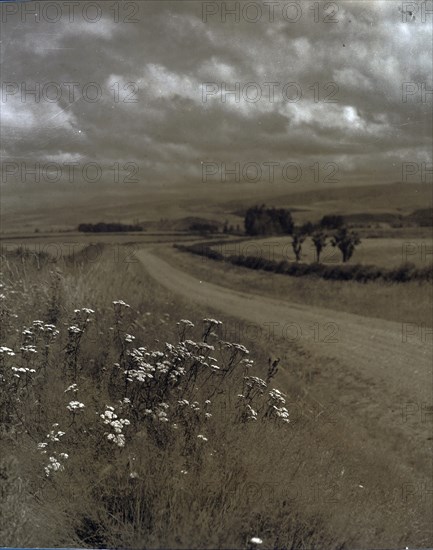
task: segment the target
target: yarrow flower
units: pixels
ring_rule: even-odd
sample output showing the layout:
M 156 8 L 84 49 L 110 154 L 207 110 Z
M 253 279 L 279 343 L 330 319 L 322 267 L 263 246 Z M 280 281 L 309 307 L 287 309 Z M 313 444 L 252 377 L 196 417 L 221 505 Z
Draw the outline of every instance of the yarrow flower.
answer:
M 130 305 L 126 303 L 122 300 L 116 300 L 112 302 L 115 306 L 117 305 L 122 306 L 128 308 L 130 308 Z
M 118 415 L 114 411 L 114 407 L 110 406 L 106 406 L 106 410 L 100 416 L 102 419 L 104 424 L 109 425 L 115 433 L 106 433 L 107 439 L 111 441 L 117 445 L 117 446 L 122 447 L 125 445 L 125 437 L 123 434 L 123 427 L 130 425 L 130 420 L 123 418 L 118 418 Z
M 48 477 L 54 473 L 55 472 L 64 470 L 64 467 L 56 456 L 50 456 L 48 465 L 44 468 L 46 476 Z M 64 460 L 68 459 L 69 455 L 66 453 L 61 453 L 57 456 Z M 56 452 L 52 454 L 56 455 Z
M 208 441 L 208 437 L 207 439 L 204 435 L 200 434 L 196 436 L 198 437 L 197 438 L 202 440 L 202 441 L 206 442 Z
M 21 351 L 25 353 L 37 353 L 36 347 L 33 345 L 25 345 L 20 347 L 20 351 Z
M 259 545 L 263 543 L 263 540 L 258 537 L 253 537 L 250 539 L 250 543 L 254 544 Z
M 202 320 L 204 321 L 202 322 L 207 323 L 211 325 L 218 326 L 224 324 L 220 321 L 212 318 L 206 318 Z
M 70 401 L 66 408 L 71 412 L 76 412 L 83 409 L 85 406 L 84 404 L 78 401 Z
M 0 346 L 0 353 L 5 353 L 6 355 L 13 356 L 15 355 L 15 351 L 14 353 L 13 350 L 5 346 Z
M 177 325 L 180 325 L 181 323 L 191 328 L 193 328 L 195 325 L 189 320 L 185 319 L 181 319 Z

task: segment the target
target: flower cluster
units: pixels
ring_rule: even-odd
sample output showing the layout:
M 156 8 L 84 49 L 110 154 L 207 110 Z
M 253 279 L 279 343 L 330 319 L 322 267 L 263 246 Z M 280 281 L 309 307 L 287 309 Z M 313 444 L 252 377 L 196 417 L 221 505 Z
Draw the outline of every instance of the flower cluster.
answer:
M 53 473 L 58 471 L 62 471 L 65 469 L 64 468 L 63 464 L 59 461 L 59 458 L 65 460 L 69 458 L 69 455 L 66 453 L 60 453 L 58 456 L 57 453 L 53 453 L 57 456 L 50 456 L 48 465 L 44 468 L 46 476 L 49 477 Z
M 108 440 L 113 442 L 119 447 L 125 447 L 125 437 L 123 431 L 124 426 L 130 425 L 130 421 L 127 419 L 119 418 L 115 411 L 114 407 L 107 405 L 104 413 L 100 414 L 104 424 L 111 427 L 114 433 L 105 433 Z
M 74 400 L 72 401 L 70 401 L 66 408 L 71 412 L 76 413 L 83 409 L 85 406 L 82 402 Z
M 269 391 L 269 415 L 274 418 L 279 419 L 286 423 L 290 422 L 289 416 L 289 412 L 285 406 L 286 402 L 284 394 L 278 390 L 274 389 Z
M 3 353 L 10 356 L 14 356 L 15 354 L 15 353 L 11 348 L 4 346 L 0 346 L 0 353 Z

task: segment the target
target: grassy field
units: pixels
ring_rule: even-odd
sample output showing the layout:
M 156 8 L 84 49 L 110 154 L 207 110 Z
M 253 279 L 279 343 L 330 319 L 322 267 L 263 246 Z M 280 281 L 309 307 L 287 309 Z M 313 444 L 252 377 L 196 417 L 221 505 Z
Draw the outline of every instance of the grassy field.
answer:
M 341 547 L 340 532 L 330 532 L 317 511 L 301 502 L 293 509 L 295 492 L 287 482 L 297 473 L 292 454 L 286 450 L 291 437 L 282 395 L 269 393 L 273 376 L 260 355 L 257 367 L 248 357 L 248 351 L 238 343 L 225 345 L 212 332 L 219 327 L 212 321 L 203 321 L 203 313 L 178 302 L 149 282 L 138 263 L 114 262 L 110 249 L 104 249 L 97 262 L 89 263 L 84 256 L 56 264 L 33 256 L 10 257 L 3 263 L 2 312 L 2 386 L 0 404 L 2 431 L 0 540 L 7 545 L 119 547 L 248 547 L 251 537 L 261 536 L 271 548 L 277 541 L 286 546 Z M 271 469 L 266 461 L 269 451 L 275 456 Z M 192 317 L 195 325 L 181 318 Z M 236 395 L 244 392 L 244 402 Z
M 414 475 L 405 463 L 397 462 L 376 443 L 358 439 L 368 419 L 359 417 L 354 431 L 353 404 L 341 402 L 336 410 L 330 394 L 323 400 L 325 384 L 303 350 L 261 338 L 231 340 L 249 346 L 249 355 L 242 346 L 228 348 L 220 344 L 221 327 L 203 319 L 215 315 L 168 293 L 152 281 L 138 262 L 114 261 L 111 247 L 103 247 L 97 262 L 87 262 L 85 254 L 77 255 L 73 261 L 35 261 L 35 257 L 9 257 L 3 264 L 2 334 L 1 449 L 1 490 L 0 539 L 9 546 L 164 547 L 222 547 L 251 548 L 250 537 L 261 537 L 264 548 L 340 548 L 344 546 L 383 547 L 403 545 L 407 540 L 425 543 L 424 510 L 402 500 L 399 488 Z M 286 395 L 289 424 L 268 413 L 270 388 L 280 388 Z M 233 326 L 246 335 L 244 323 L 218 315 L 233 336 Z M 258 379 L 254 379 L 251 395 L 243 377 L 246 371 L 269 386 L 262 396 Z M 176 368 L 183 383 L 167 384 L 166 369 Z M 208 371 L 211 362 L 228 371 L 222 379 Z M 276 373 L 269 370 L 276 355 L 282 358 L 282 368 Z M 147 368 L 155 375 L 146 385 L 138 381 Z M 242 392 L 258 418 L 251 421 L 251 410 L 236 396 Z M 126 421 L 120 428 L 111 413 Z M 145 362 L 139 360 L 139 348 L 148 356 Z M 180 322 L 180 318 L 190 319 L 196 327 Z M 132 374 L 129 383 L 123 374 L 123 368 Z M 178 403 L 187 398 L 188 410 Z M 134 356 L 140 366 L 128 362 Z M 124 300 L 130 307 L 113 301 Z M 281 400 L 276 407 L 283 413 Z
M 407 215 L 418 209 L 432 208 L 432 184 L 391 184 L 329 187 L 274 184 L 202 184 L 177 186 L 173 185 L 105 185 L 101 183 L 95 186 L 81 185 L 3 185 L 2 190 L 2 232 L 31 234 L 36 229 L 43 231 L 74 229 L 81 223 L 104 221 L 132 223 L 136 220 L 143 222 L 178 219 L 189 216 L 199 216 L 222 223 L 227 219 L 232 225 L 243 224 L 243 218 L 246 208 L 258 204 L 295 209 L 294 218 L 296 223 L 317 222 L 324 214 L 383 213 L 398 215 Z
M 363 238 L 361 244 L 357 246 L 350 263 L 358 263 L 388 268 L 395 267 L 406 262 L 411 262 L 420 268 L 433 263 L 433 244 L 432 239 L 427 237 L 423 238 Z M 296 261 L 291 244 L 290 236 L 276 237 L 245 239 L 240 242 L 215 245 L 213 248 L 225 256 L 236 255 L 255 256 L 274 261 L 285 260 L 291 262 Z M 341 254 L 338 249 L 331 246 L 329 237 L 328 243 L 321 255 L 321 262 L 325 264 L 342 264 Z M 309 237 L 302 244 L 302 254 L 301 261 L 309 263 L 316 261 L 316 255 L 313 243 Z

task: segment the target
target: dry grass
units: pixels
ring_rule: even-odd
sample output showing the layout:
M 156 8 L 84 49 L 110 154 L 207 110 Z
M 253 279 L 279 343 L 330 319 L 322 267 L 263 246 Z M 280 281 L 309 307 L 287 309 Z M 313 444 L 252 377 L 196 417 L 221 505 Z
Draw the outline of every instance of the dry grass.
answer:
M 418 267 L 424 267 L 429 265 L 433 262 L 432 242 L 431 238 L 366 238 L 361 239 L 361 244 L 356 247 L 353 257 L 349 262 L 376 266 L 384 268 L 396 267 L 406 262 L 414 263 Z M 284 260 L 291 262 L 296 261 L 291 244 L 291 239 L 288 235 L 284 237 L 273 237 L 250 239 L 246 238 L 239 242 L 216 245 L 212 248 L 225 256 L 236 255 L 253 256 L 277 262 Z M 342 264 L 341 252 L 336 248 L 332 247 L 328 237 L 327 244 L 321 255 L 321 263 L 328 265 Z M 302 246 L 302 262 L 311 263 L 316 260 L 316 254 L 311 238 L 307 238 Z
M 114 264 L 110 253 L 104 250 L 99 263 L 65 262 L 57 266 L 32 256 L 10 257 L 3 264 L 2 334 L 0 411 L 2 431 L 0 541 L 6 546 L 165 547 L 185 548 L 204 547 L 251 548 L 250 537 L 260 536 L 263 548 L 341 548 L 340 533 L 330 534 L 318 512 L 307 513 L 284 482 L 298 469 L 287 447 L 291 429 L 282 397 L 272 393 L 274 372 L 253 365 L 245 348 L 220 341 L 212 321 L 201 321 L 193 328 L 187 321 L 177 326 L 172 314 L 180 315 L 176 304 L 143 283 L 141 268 L 135 264 Z M 124 299 L 130 307 L 113 301 Z
M 4 290 L 2 344 L 18 351 L 22 342 L 22 328 L 31 326 L 35 318 L 55 324 L 60 333 L 50 346 L 48 359 L 44 362 L 42 340 L 36 344 L 39 354 L 30 356 L 36 371 L 17 403 L 16 393 L 0 391 L 3 401 L 14 400 L 1 435 L 2 475 L 1 482 L 0 541 L 9 546 L 56 546 L 178 548 L 248 548 L 251 536 L 263 538 L 263 548 L 339 548 L 344 540 L 349 547 L 385 547 L 428 544 L 419 513 L 421 503 L 403 503 L 398 486 L 411 474 L 378 444 L 362 435 L 368 429 L 350 401 L 329 414 L 328 404 L 311 399 L 325 384 L 322 378 L 315 387 L 318 370 L 328 371 L 329 365 L 314 365 L 303 351 L 263 339 L 243 341 L 255 362 L 250 373 L 263 379 L 267 378 L 269 353 L 281 357 L 281 368 L 269 385 L 282 388 L 288 395 L 289 425 L 269 420 L 243 422 L 236 396 L 240 393 L 244 366 L 240 363 L 224 381 L 187 384 L 186 389 L 201 406 L 210 394 L 212 417 L 207 421 L 193 415 L 174 434 L 166 425 L 144 414 L 139 404 L 147 401 L 154 412 L 156 403 L 167 402 L 171 424 L 180 412 L 176 408 L 176 390 L 160 388 L 148 395 L 128 393 L 136 411 L 118 403 L 133 386 L 120 375 L 112 376 L 114 363 L 123 364 L 127 357 L 121 350 L 141 347 L 166 352 L 166 341 L 176 346 L 186 338 L 198 343 L 204 339 L 202 318 L 213 314 L 172 296 L 149 279 L 139 263 L 114 262 L 112 251 L 101 247 L 100 261 L 91 263 L 77 256 L 75 262 L 41 263 L 39 270 L 31 258 L 3 264 Z M 45 440 L 55 422 L 65 434 L 47 450 L 68 453 L 63 470 L 46 477 L 47 457 L 36 446 Z M 99 416 L 107 405 L 115 406 L 120 418 L 127 418 L 132 423 L 124 428 L 125 446 L 120 448 L 104 435 L 108 428 Z M 77 349 L 67 330 L 73 324 L 84 323 L 83 317 L 73 319 L 74 309 L 91 308 L 95 310 Z M 223 348 L 218 356 L 218 337 L 208 336 L 220 366 L 231 362 Z M 176 324 L 181 316 L 192 320 L 197 325 L 184 335 Z M 65 407 L 74 397 L 87 406 L 74 416 Z M 112 301 L 123 298 L 131 307 L 115 306 L 122 314 L 117 323 Z M 79 391 L 75 396 L 64 391 L 76 378 Z M 24 361 L 24 355 L 5 357 L 5 361 Z M 136 336 L 136 341 L 124 343 L 125 332 Z M 255 410 L 266 412 L 259 395 Z M 234 319 L 221 317 L 227 327 L 233 326 Z M 200 433 L 206 436 L 207 442 L 194 437 Z
M 433 289 L 430 283 L 408 282 L 403 284 L 379 282 L 362 283 L 350 281 L 333 281 L 310 277 L 294 277 L 245 268 L 222 262 L 213 261 L 207 258 L 184 253 L 170 247 L 161 245 L 155 251 L 168 261 L 174 262 L 177 267 L 203 280 L 242 291 L 247 287 L 249 292 L 278 299 L 283 299 L 289 302 L 304 304 L 398 322 L 423 323 L 427 326 L 432 326 Z

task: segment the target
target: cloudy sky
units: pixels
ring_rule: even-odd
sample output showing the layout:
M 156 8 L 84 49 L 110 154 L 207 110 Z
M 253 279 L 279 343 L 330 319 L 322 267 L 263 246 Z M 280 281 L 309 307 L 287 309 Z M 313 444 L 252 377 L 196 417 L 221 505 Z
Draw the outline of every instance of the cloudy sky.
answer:
M 432 16 L 424 11 L 426 5 L 390 0 L 330 2 L 298 2 L 225 2 L 235 14 L 223 13 L 223 3 L 192 1 L 81 2 L 78 7 L 68 2 L 2 4 L 2 100 L 1 109 L 3 181 L 11 182 L 17 173 L 16 166 L 34 167 L 35 162 L 41 163 L 40 177 L 56 177 L 53 166 L 62 167 L 62 177 L 82 178 L 82 167 L 91 161 L 101 168 L 101 181 L 113 181 L 118 162 L 120 177 L 150 183 L 184 182 L 216 181 L 238 166 L 240 180 L 259 178 L 265 182 L 273 180 L 325 178 L 346 183 L 401 181 L 402 162 L 431 163 L 432 95 L 422 90 L 432 89 Z M 89 179 L 98 177 L 93 164 L 86 173 Z M 37 89 L 36 96 L 26 92 Z M 78 168 L 67 167 L 73 161 Z

